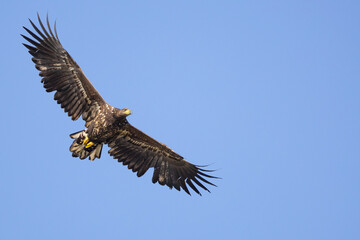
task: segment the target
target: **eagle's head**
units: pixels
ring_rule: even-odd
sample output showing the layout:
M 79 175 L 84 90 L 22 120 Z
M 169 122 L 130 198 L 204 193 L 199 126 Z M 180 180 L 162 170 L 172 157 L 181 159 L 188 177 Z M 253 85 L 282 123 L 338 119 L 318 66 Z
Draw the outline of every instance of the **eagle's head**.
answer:
M 131 110 L 127 108 L 122 108 L 124 109 L 116 109 L 114 114 L 115 118 L 120 119 L 126 118 L 128 116 L 132 114 L 132 111 Z

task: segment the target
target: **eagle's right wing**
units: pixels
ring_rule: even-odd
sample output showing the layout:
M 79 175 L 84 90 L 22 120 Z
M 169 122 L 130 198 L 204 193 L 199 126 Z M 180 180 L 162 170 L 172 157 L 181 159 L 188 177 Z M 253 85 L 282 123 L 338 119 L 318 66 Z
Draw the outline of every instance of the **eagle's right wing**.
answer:
M 29 49 L 29 53 L 34 57 L 32 59 L 35 64 L 35 66 L 40 72 L 39 76 L 43 77 L 41 81 L 44 85 L 47 92 L 56 91 L 54 98 L 68 114 L 72 120 L 76 120 L 82 115 L 84 120 L 87 122 L 92 120 L 96 115 L 101 105 L 105 104 L 104 100 L 98 92 L 86 77 L 81 69 L 69 54 L 62 46 L 57 35 L 56 28 L 56 22 L 54 27 L 55 35 L 53 34 L 47 17 L 47 24 L 49 32 L 45 29 L 38 14 L 38 20 L 42 30 L 41 32 L 29 18 L 29 20 L 38 35 L 34 33 L 25 27 L 24 28 L 36 41 L 26 36 L 22 35 L 32 46 L 25 44 L 23 45 Z
M 213 171 L 204 169 L 187 161 L 181 156 L 164 144 L 157 141 L 131 125 L 127 124 L 121 128 L 119 134 L 110 140 L 109 139 L 108 146 L 110 147 L 109 154 L 120 162 L 121 162 L 134 172 L 137 172 L 137 176 L 140 177 L 150 168 L 154 168 L 152 182 L 167 186 L 178 190 L 183 189 L 186 193 L 190 194 L 188 187 L 189 186 L 197 193 L 201 195 L 200 191 L 197 189 L 196 185 L 207 191 L 209 191 L 206 186 L 204 186 L 202 182 L 215 186 L 213 183 L 209 182 L 206 178 L 218 178 L 205 173 Z

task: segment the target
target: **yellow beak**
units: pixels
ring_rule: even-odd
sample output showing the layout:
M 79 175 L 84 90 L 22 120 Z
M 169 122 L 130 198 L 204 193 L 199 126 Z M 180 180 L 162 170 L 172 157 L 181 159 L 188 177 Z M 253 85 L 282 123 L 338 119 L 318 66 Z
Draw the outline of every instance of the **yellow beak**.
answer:
M 129 109 L 127 109 L 123 112 L 127 115 L 131 115 L 132 113 L 133 112 Z

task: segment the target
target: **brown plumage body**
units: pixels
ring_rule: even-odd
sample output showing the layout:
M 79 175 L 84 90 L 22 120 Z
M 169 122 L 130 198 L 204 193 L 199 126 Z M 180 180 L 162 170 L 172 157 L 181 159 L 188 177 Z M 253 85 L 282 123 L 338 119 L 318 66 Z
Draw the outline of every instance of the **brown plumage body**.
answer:
M 68 113 L 72 120 L 77 120 L 81 115 L 85 123 L 85 129 L 69 136 L 74 139 L 70 149 L 73 156 L 82 159 L 88 158 L 92 160 L 100 158 L 103 144 L 110 146 L 109 154 L 125 165 L 140 177 L 150 168 L 154 168 L 152 182 L 167 186 L 178 190 L 183 189 L 186 193 L 190 194 L 188 186 L 196 192 L 201 195 L 196 185 L 209 192 L 202 182 L 215 186 L 205 178 L 216 178 L 205 173 L 210 171 L 190 163 L 167 146 L 157 141 L 131 125 L 125 118 L 132 113 L 128 108 L 119 109 L 109 105 L 105 101 L 87 78 L 79 66 L 62 46 L 59 40 L 56 30 L 56 22 L 54 27 L 55 35 L 52 31 L 47 17 L 47 31 L 38 15 L 38 20 L 42 30 L 41 32 L 30 19 L 30 22 L 37 34 L 24 27 L 24 28 L 35 40 L 22 35 L 31 45 L 23 44 L 28 49 L 36 68 L 40 71 L 41 80 L 47 92 L 55 91 L 54 98 L 64 111 Z
M 122 115 L 123 110 L 113 107 L 107 104 L 100 106 L 99 113 L 94 119 L 90 121 L 86 124 L 88 137 L 93 141 L 98 142 L 105 142 L 117 135 L 119 130 L 125 125 L 128 124 L 126 117 L 128 115 L 124 114 Z

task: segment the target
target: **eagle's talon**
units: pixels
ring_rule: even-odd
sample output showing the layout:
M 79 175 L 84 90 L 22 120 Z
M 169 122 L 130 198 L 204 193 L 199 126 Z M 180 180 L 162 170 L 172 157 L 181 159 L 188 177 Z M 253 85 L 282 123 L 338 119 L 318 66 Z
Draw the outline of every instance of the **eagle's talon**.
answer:
M 83 145 L 85 145 L 89 142 L 89 138 L 87 137 L 86 137 L 83 142 Z
M 89 148 L 93 146 L 94 144 L 94 142 L 90 142 L 86 144 L 85 148 Z

